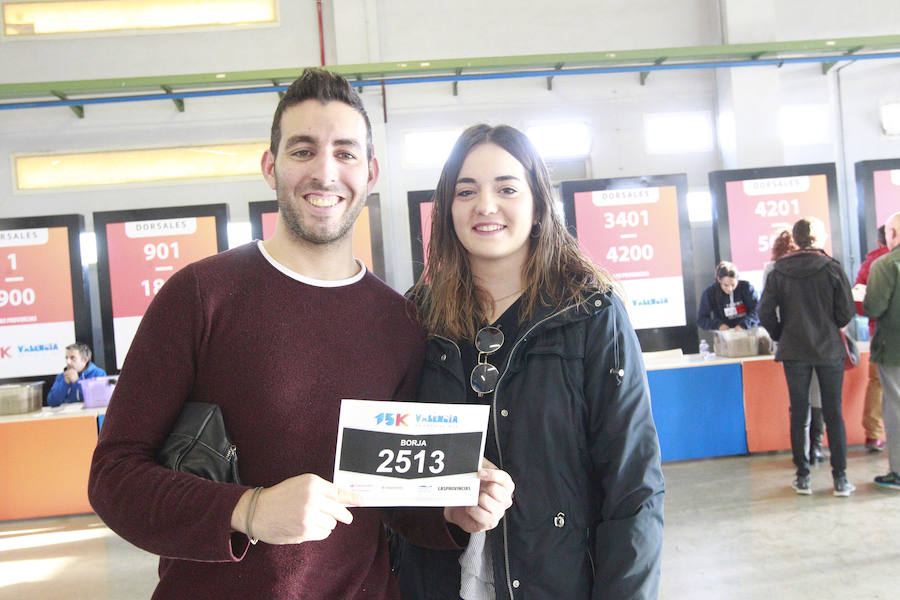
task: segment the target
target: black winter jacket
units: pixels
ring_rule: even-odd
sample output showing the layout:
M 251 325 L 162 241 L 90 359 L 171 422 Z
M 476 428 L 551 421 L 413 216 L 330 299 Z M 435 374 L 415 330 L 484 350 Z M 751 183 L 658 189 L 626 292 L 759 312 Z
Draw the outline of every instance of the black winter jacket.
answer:
M 850 283 L 839 262 L 821 251 L 812 249 L 794 252 L 779 259 L 767 277 L 759 309 L 760 322 L 778 344 L 775 361 L 795 360 L 813 364 L 825 364 L 842 360 L 845 351 L 838 331 L 854 317 L 855 309 L 850 290 Z
M 663 530 L 664 486 L 657 433 L 652 419 L 648 384 L 638 341 L 620 299 L 597 291 L 585 305 L 544 312 L 521 327 L 505 365 L 495 392 L 491 394 L 491 412 L 485 456 L 510 474 L 516 485 L 512 505 L 497 528 L 488 532 L 487 543 L 491 550 L 497 599 L 641 599 L 657 597 Z M 433 551 L 399 540 L 394 559 L 404 600 L 459 599 L 461 551 Z M 468 374 L 463 372 L 459 346 L 448 338 L 434 337 L 429 340 L 418 397 L 420 401 L 465 403 Z

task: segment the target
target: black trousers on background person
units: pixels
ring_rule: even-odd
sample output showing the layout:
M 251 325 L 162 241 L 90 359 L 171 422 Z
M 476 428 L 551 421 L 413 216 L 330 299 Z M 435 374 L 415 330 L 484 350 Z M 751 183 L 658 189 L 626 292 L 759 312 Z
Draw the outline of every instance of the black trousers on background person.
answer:
M 834 477 L 846 475 L 846 435 L 842 413 L 842 386 L 844 371 L 843 358 L 833 363 L 815 365 L 801 361 L 782 361 L 790 397 L 790 430 L 793 461 L 797 469 L 797 476 L 808 476 L 810 465 L 808 451 L 810 432 L 810 410 L 809 393 L 811 378 L 814 371 L 818 378 L 821 392 L 822 408 L 829 444 L 832 473 Z

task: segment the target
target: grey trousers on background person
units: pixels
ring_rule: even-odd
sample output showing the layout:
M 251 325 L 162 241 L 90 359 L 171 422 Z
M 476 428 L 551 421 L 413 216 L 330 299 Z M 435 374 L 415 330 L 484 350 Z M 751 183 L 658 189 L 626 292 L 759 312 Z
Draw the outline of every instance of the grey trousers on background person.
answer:
M 900 474 L 900 366 L 878 364 L 878 371 L 882 386 L 882 396 L 883 400 L 882 413 L 887 440 L 890 471 Z

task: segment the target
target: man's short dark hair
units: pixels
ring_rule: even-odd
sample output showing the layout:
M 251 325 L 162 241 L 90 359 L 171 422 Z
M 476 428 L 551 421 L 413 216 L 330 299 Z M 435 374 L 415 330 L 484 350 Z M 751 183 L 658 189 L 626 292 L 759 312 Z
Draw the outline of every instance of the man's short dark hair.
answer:
M 85 358 L 89 363 L 92 357 L 92 353 L 91 349 L 87 343 L 76 342 L 66 346 L 66 350 L 73 350 L 78 352 L 82 356 L 80 357 Z
M 885 246 L 887 245 L 885 226 L 884 224 L 877 229 L 877 239 L 879 243 Z
M 306 68 L 300 76 L 286 90 L 275 111 L 271 130 L 270 143 L 270 152 L 276 157 L 281 137 L 281 122 L 283 113 L 286 109 L 310 99 L 316 99 L 323 103 L 334 101 L 342 102 L 353 108 L 363 117 L 366 127 L 367 138 L 366 142 L 367 160 L 371 160 L 373 156 L 373 149 L 371 124 L 359 95 L 343 76 L 323 69 L 313 68 Z

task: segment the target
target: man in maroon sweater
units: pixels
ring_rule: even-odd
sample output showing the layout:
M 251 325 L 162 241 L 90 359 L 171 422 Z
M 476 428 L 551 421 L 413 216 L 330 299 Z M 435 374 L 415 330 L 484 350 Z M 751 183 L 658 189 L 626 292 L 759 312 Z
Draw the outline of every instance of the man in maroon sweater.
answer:
M 493 468 L 479 471 L 482 482 L 478 506 L 437 509 L 347 509 L 359 499 L 331 483 L 341 398 L 413 399 L 423 358 L 424 336 L 404 299 L 371 274 L 352 256 L 351 229 L 379 173 L 372 151 L 371 129 L 360 99 L 342 77 L 311 68 L 290 86 L 275 113 L 270 148 L 262 159 L 263 176 L 278 195 L 279 217 L 274 236 L 191 264 L 174 275 L 159 292 L 144 317 L 127 356 L 94 455 L 89 484 L 91 505 L 112 529 L 136 545 L 161 556 L 155 598 L 250 598 L 395 599 L 399 596 L 389 568 L 384 523 L 414 541 L 434 547 L 458 548 L 470 533 L 494 527 L 510 505 L 513 485 L 507 474 Z M 218 403 L 239 454 L 242 485 L 219 483 L 164 468 L 154 458 L 186 401 Z M 249 533 L 262 543 L 250 546 Z

